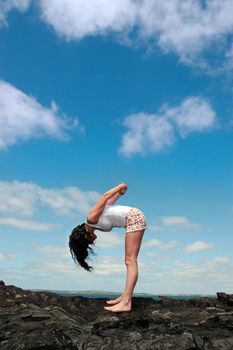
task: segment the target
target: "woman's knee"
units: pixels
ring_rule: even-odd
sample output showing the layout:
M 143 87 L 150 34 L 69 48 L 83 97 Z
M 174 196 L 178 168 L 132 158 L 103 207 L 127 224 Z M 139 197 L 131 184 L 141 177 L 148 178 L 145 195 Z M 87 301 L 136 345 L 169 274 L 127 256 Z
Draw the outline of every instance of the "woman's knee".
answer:
M 125 259 L 125 265 L 133 265 L 137 264 L 137 257 L 135 256 L 130 257 L 126 256 Z

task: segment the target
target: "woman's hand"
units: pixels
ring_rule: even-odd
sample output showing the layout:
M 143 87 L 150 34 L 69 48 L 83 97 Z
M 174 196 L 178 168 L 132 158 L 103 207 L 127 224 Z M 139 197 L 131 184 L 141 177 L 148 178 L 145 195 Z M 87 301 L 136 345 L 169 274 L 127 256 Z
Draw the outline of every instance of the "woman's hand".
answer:
M 103 194 L 103 196 L 106 202 L 108 201 L 118 193 L 119 194 L 124 194 L 128 187 L 127 186 L 125 183 L 120 183 L 120 184 L 113 188 Z
M 125 184 L 124 183 L 120 184 L 121 188 L 120 187 L 119 193 L 123 195 L 127 190 L 128 188 L 129 187 Z

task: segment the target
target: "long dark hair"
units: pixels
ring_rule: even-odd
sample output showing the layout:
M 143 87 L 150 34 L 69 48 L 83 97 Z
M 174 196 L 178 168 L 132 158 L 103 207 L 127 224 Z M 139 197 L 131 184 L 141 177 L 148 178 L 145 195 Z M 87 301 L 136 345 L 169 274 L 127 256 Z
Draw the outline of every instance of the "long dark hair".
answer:
M 88 263 L 84 260 L 89 259 L 90 259 L 89 254 L 89 253 L 93 255 L 97 255 L 94 251 L 90 246 L 90 245 L 94 245 L 94 242 L 90 242 L 85 236 L 86 231 L 85 227 L 85 223 L 81 223 L 83 224 L 79 225 L 73 229 L 69 237 L 69 246 L 72 257 L 76 265 L 77 263 L 86 270 L 90 272 L 93 270 L 93 267 L 88 265 Z

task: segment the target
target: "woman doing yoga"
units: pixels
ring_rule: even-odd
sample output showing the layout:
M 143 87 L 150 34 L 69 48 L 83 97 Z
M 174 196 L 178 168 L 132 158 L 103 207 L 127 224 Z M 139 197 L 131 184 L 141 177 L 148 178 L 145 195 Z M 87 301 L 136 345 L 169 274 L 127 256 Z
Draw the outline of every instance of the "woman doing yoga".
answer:
M 138 209 L 130 206 L 118 205 L 113 205 L 121 195 L 124 195 L 128 188 L 126 184 L 122 183 L 117 186 L 104 193 L 94 206 L 92 208 L 88 214 L 86 222 L 74 228 L 69 237 L 69 246 L 73 260 L 86 270 L 90 272 L 93 268 L 84 260 L 89 259 L 88 253 L 95 254 L 91 247 L 97 237 L 94 231 L 98 230 L 107 232 L 111 231 L 113 227 L 120 227 L 125 228 L 125 262 L 127 270 L 126 286 L 121 296 L 114 300 L 107 301 L 108 306 L 103 307 L 108 311 L 115 312 L 131 311 L 132 307 L 132 301 L 133 291 L 138 278 L 138 267 L 137 260 L 144 232 L 147 227 L 145 215 Z

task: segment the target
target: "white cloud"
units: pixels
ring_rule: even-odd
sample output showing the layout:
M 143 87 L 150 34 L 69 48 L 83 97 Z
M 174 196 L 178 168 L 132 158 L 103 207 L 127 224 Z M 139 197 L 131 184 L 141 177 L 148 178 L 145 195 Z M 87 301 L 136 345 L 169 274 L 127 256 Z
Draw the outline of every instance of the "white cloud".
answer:
M 153 257 L 157 255 L 155 252 L 148 252 L 144 254 L 148 256 L 153 256 Z
M 155 259 L 152 258 L 150 263 L 147 258 L 147 267 L 140 279 L 144 289 L 148 292 L 150 291 L 160 295 L 163 294 L 174 294 L 179 293 L 186 294 L 214 294 L 218 291 L 224 291 L 231 294 L 232 286 L 232 279 L 233 267 L 232 263 L 228 257 L 221 257 L 227 263 L 220 262 L 216 263 L 215 258 L 203 258 L 194 262 L 193 259 L 191 261 L 178 258 L 172 258 L 170 254 L 168 255 L 163 254 Z M 208 284 L 206 284 L 206 276 L 208 276 Z
M 68 215 L 72 213 L 77 213 L 86 214 L 91 208 L 91 204 L 98 200 L 100 196 L 97 192 L 93 191 L 83 191 L 76 187 L 70 186 L 71 187 L 66 187 L 62 189 L 51 189 L 39 188 L 37 193 L 38 199 L 43 205 L 48 207 L 52 209 L 56 212 L 63 215 Z
M 127 157 L 131 156 L 135 154 L 156 153 L 160 152 L 170 147 L 176 143 L 177 138 L 175 133 L 181 137 L 184 138 L 192 132 L 205 132 L 212 129 L 216 126 L 216 116 L 212 107 L 208 101 L 200 97 L 190 97 L 185 100 L 177 107 L 172 107 L 164 106 L 159 110 L 157 114 L 153 114 L 139 113 L 126 117 L 123 124 L 129 130 L 123 134 L 121 145 L 119 149 L 119 153 Z
M 15 255 L 11 253 L 7 253 L 2 251 L 1 253 L 0 251 L 0 261 L 7 261 L 11 260 L 15 258 Z
M 97 238 L 95 242 L 96 246 L 102 248 L 111 248 L 119 246 L 123 244 L 124 243 L 124 239 L 121 238 L 125 237 L 121 234 L 121 237 L 120 235 L 113 232 L 100 232 L 99 235 L 97 230 L 96 232 Z
M 160 232 L 158 231 L 165 229 L 163 227 L 156 224 L 153 224 L 149 226 L 149 230 L 155 232 Z
M 70 252 L 68 248 L 66 246 L 66 248 L 54 246 L 40 246 L 42 247 L 38 247 L 37 250 L 40 253 L 42 253 L 50 256 L 53 255 L 57 257 L 57 256 L 65 258 L 68 257 L 70 257 Z
M 228 257 L 224 256 L 219 256 L 212 258 L 211 262 L 212 261 L 214 263 L 221 264 L 225 264 L 230 262 L 230 259 Z
M 60 115 L 56 103 L 52 102 L 50 108 L 43 107 L 35 98 L 26 94 L 5 81 L 0 81 L 0 122 L 1 126 L 0 133 L 0 150 L 6 149 L 10 146 L 19 142 L 28 140 L 32 138 L 39 138 L 47 136 L 64 140 L 68 139 L 67 130 L 79 127 L 79 124 L 77 119 L 72 120 L 67 118 L 64 114 Z M 83 130 L 80 126 L 80 130 L 83 131 Z
M 40 222 L 25 220 L 20 219 L 12 217 L 0 217 L 0 225 L 4 225 L 16 227 L 18 229 L 24 229 L 34 231 L 48 231 L 54 229 L 58 227 L 58 225 Z
M 0 3 L 0 26 L 7 25 L 6 17 L 9 12 L 13 10 L 17 10 L 21 12 L 23 12 L 27 10 L 30 4 L 30 0 L 2 0 Z
M 147 0 L 119 0 L 114 2 L 106 0 L 93 0 L 89 1 L 81 0 L 39 0 L 37 4 L 40 12 L 41 19 L 53 28 L 58 35 L 70 40 L 79 40 L 87 36 L 115 34 L 116 39 L 124 44 L 140 44 L 144 46 L 158 46 L 164 53 L 175 53 L 181 61 L 187 64 L 196 64 L 208 70 L 208 62 L 212 57 L 218 56 L 217 65 L 215 61 L 215 70 L 219 68 L 220 63 L 225 67 L 232 43 L 233 23 L 232 9 L 233 5 L 233 0 L 214 0 L 210 1 L 194 0 L 165 0 L 161 1 Z M 6 17 L 10 10 L 26 11 L 30 4 L 30 0 L 6 0 L 0 2 L 0 25 L 7 25 Z M 214 52 L 205 59 L 205 53 Z
M 90 1 L 80 0 L 62 0 L 58 1 L 54 0 L 39 0 L 42 19 L 54 28 L 57 33 L 69 40 L 79 40 L 85 36 L 96 35 L 106 35 L 110 33 L 115 33 L 124 37 L 123 43 L 134 42 L 139 42 L 144 45 L 153 43 L 157 45 L 165 52 L 173 52 L 177 54 L 182 62 L 191 63 L 200 60 L 201 54 L 209 50 L 214 46 L 215 52 L 219 50 L 223 57 L 227 47 L 227 39 L 232 35 L 233 29 L 233 18 L 232 14 L 233 0 L 215 0 L 203 2 L 202 0 L 172 0 L 155 1 L 153 0 L 120 0 L 116 2 L 112 2 L 107 0 L 94 0 Z
M 179 243 L 179 242 L 174 240 L 166 243 L 160 240 L 155 239 L 151 239 L 144 243 L 144 241 L 142 244 L 143 248 L 150 248 L 154 247 L 165 251 L 174 249 Z
M 88 35 L 104 35 L 112 31 L 117 32 L 131 28 L 134 22 L 137 8 L 133 1 L 129 0 L 119 0 L 116 2 L 110 2 L 107 0 L 94 0 L 90 1 L 82 0 L 64 0 L 60 1 L 54 0 L 46 1 L 48 0 L 40 0 L 40 7 L 43 20 L 50 24 L 57 32 L 60 35 L 64 36 L 68 39 L 76 39 L 78 40 Z
M 174 52 L 179 55 L 181 60 L 189 63 L 196 58 L 202 52 L 210 49 L 211 45 L 221 44 L 227 36 L 232 34 L 233 30 L 233 19 L 232 14 L 233 0 L 219 0 L 207 1 L 204 3 L 200 0 L 189 0 L 185 1 L 177 0 L 172 1 L 166 0 L 159 2 L 155 2 L 152 0 L 143 0 L 140 12 L 140 33 L 143 38 L 157 38 L 158 45 L 166 52 Z M 224 46 L 220 49 L 224 50 Z
M 106 275 L 117 274 L 121 275 L 123 270 L 125 271 L 126 269 L 123 257 L 121 262 L 120 260 L 116 258 L 111 256 L 104 256 L 99 259 L 97 259 L 96 263 L 92 265 L 95 267 L 95 274 L 100 275 Z
M 144 113 L 140 113 L 131 115 L 126 118 L 123 124 L 125 127 L 129 129 L 122 137 L 122 143 L 119 152 L 125 156 L 130 156 L 137 153 L 142 154 L 146 152 L 159 152 L 164 149 L 174 144 L 175 140 L 173 128 L 171 124 L 167 120 L 156 115 L 151 115 Z
M 41 262 L 36 262 L 31 264 L 27 266 L 27 272 L 30 273 L 36 273 L 37 276 L 43 275 L 47 275 L 51 278 L 55 278 L 57 276 L 53 276 L 57 274 L 58 274 L 64 278 L 64 274 L 66 276 L 71 275 L 75 276 L 76 269 L 77 269 L 73 263 L 72 265 L 72 261 L 68 262 L 52 261 L 39 261 Z
M 228 70 L 233 68 L 233 43 L 232 43 L 225 55 L 225 68 L 228 69 Z
M 174 228 L 195 229 L 200 228 L 200 225 L 196 223 L 191 222 L 189 219 L 183 216 L 164 216 L 166 217 L 161 217 L 161 222 L 164 227 Z
M 33 256 L 38 260 L 24 264 L 21 260 L 17 266 L 15 264 L 11 267 L 1 268 L 1 278 L 8 284 L 15 284 L 23 288 L 39 288 L 74 291 L 77 290 L 98 290 L 121 291 L 124 285 L 126 276 L 126 268 L 124 264 L 124 256 L 117 257 L 109 256 L 100 256 L 94 257 L 90 263 L 94 268 L 93 274 L 90 274 L 80 267 L 75 265 L 69 253 L 69 249 L 66 250 L 61 247 L 44 246 L 40 247 L 41 253 L 45 255 L 36 256 L 33 251 Z M 232 280 L 233 266 L 230 260 L 227 256 L 223 257 L 205 258 L 194 262 L 178 258 L 174 258 L 169 254 L 163 253 L 155 258 L 152 254 L 150 260 L 147 256 L 145 263 L 143 258 L 143 254 L 139 254 L 139 270 L 140 278 L 137 284 L 135 292 L 151 292 L 156 294 L 173 293 L 214 293 L 218 291 L 232 292 Z M 208 276 L 208 284 L 206 284 L 206 276 Z M 38 278 L 35 280 L 35 273 Z
M 108 248 L 106 249 L 122 246 L 123 248 L 124 242 L 124 235 L 115 234 L 112 232 L 100 232 L 99 235 L 97 230 L 96 235 L 97 233 L 97 238 L 95 242 L 95 246 L 93 246 L 93 249 L 99 254 L 98 252 L 97 252 L 99 248 L 103 249 Z M 69 248 L 65 247 L 51 246 L 42 246 L 37 248 L 37 251 L 44 254 L 57 257 L 57 256 L 64 257 L 70 257 L 70 253 Z M 68 245 L 68 240 L 67 242 L 67 247 Z
M 1 198 L 0 207 L 0 212 L 26 216 L 32 216 L 40 206 L 46 207 L 52 209 L 55 213 L 63 215 L 77 214 L 86 215 L 95 201 L 99 199 L 100 195 L 94 191 L 83 191 L 76 187 L 52 188 L 44 188 L 32 183 L 13 181 L 8 182 L 6 181 L 0 181 L 0 194 Z
M 197 241 L 193 243 L 189 245 L 188 245 L 183 249 L 187 252 L 191 252 L 190 253 L 199 251 L 208 250 L 213 248 L 213 244 L 211 243 L 206 242 L 202 241 Z
M 41 261 L 36 262 L 31 264 L 27 267 L 28 272 L 38 273 L 36 272 L 49 273 L 52 277 L 53 273 L 57 273 L 64 277 L 64 275 L 67 276 L 67 274 L 72 277 L 72 276 L 77 278 L 77 274 L 82 276 L 87 277 L 87 272 L 82 268 L 78 265 L 76 266 L 73 261 L 70 254 L 66 255 L 62 250 L 60 257 L 68 258 L 62 261 L 51 260 L 45 262 Z M 121 262 L 116 257 L 109 256 L 104 256 L 100 257 L 91 257 L 91 261 L 87 262 L 94 267 L 93 276 L 104 275 L 108 275 L 115 274 L 122 275 L 122 271 L 126 270 L 123 257 Z M 69 249 L 67 248 L 68 253 L 69 253 Z M 94 286 L 93 282 L 91 286 Z M 49 253 L 49 250 L 46 252 Z M 54 250 L 51 251 L 54 252 Z
M 0 193 L 1 197 L 0 206 L 0 212 L 10 213 L 24 215 L 28 216 L 33 215 L 35 209 L 34 207 L 36 203 L 37 199 L 36 193 L 38 187 L 31 183 L 26 183 L 15 181 L 8 182 L 6 181 L 0 181 Z
M 170 108 L 165 111 L 165 117 L 173 119 L 181 137 L 185 138 L 190 132 L 204 132 L 209 130 L 215 125 L 216 119 L 215 113 L 208 101 L 202 98 L 198 97 L 190 97 L 185 100 L 181 105 L 175 108 Z
M 200 260 L 195 263 L 193 263 L 186 261 L 180 261 L 174 264 L 171 270 L 171 272 L 178 284 L 183 284 L 183 281 L 186 281 L 186 289 L 189 284 L 196 288 L 199 287 L 199 291 L 202 291 L 205 284 L 206 280 L 206 276 L 208 276 L 208 286 L 203 289 L 208 289 L 208 288 L 212 289 L 212 292 L 220 291 L 228 289 L 230 293 L 230 288 L 232 288 L 232 280 L 233 266 L 228 257 L 215 257 L 213 258 L 207 258 L 203 260 Z

